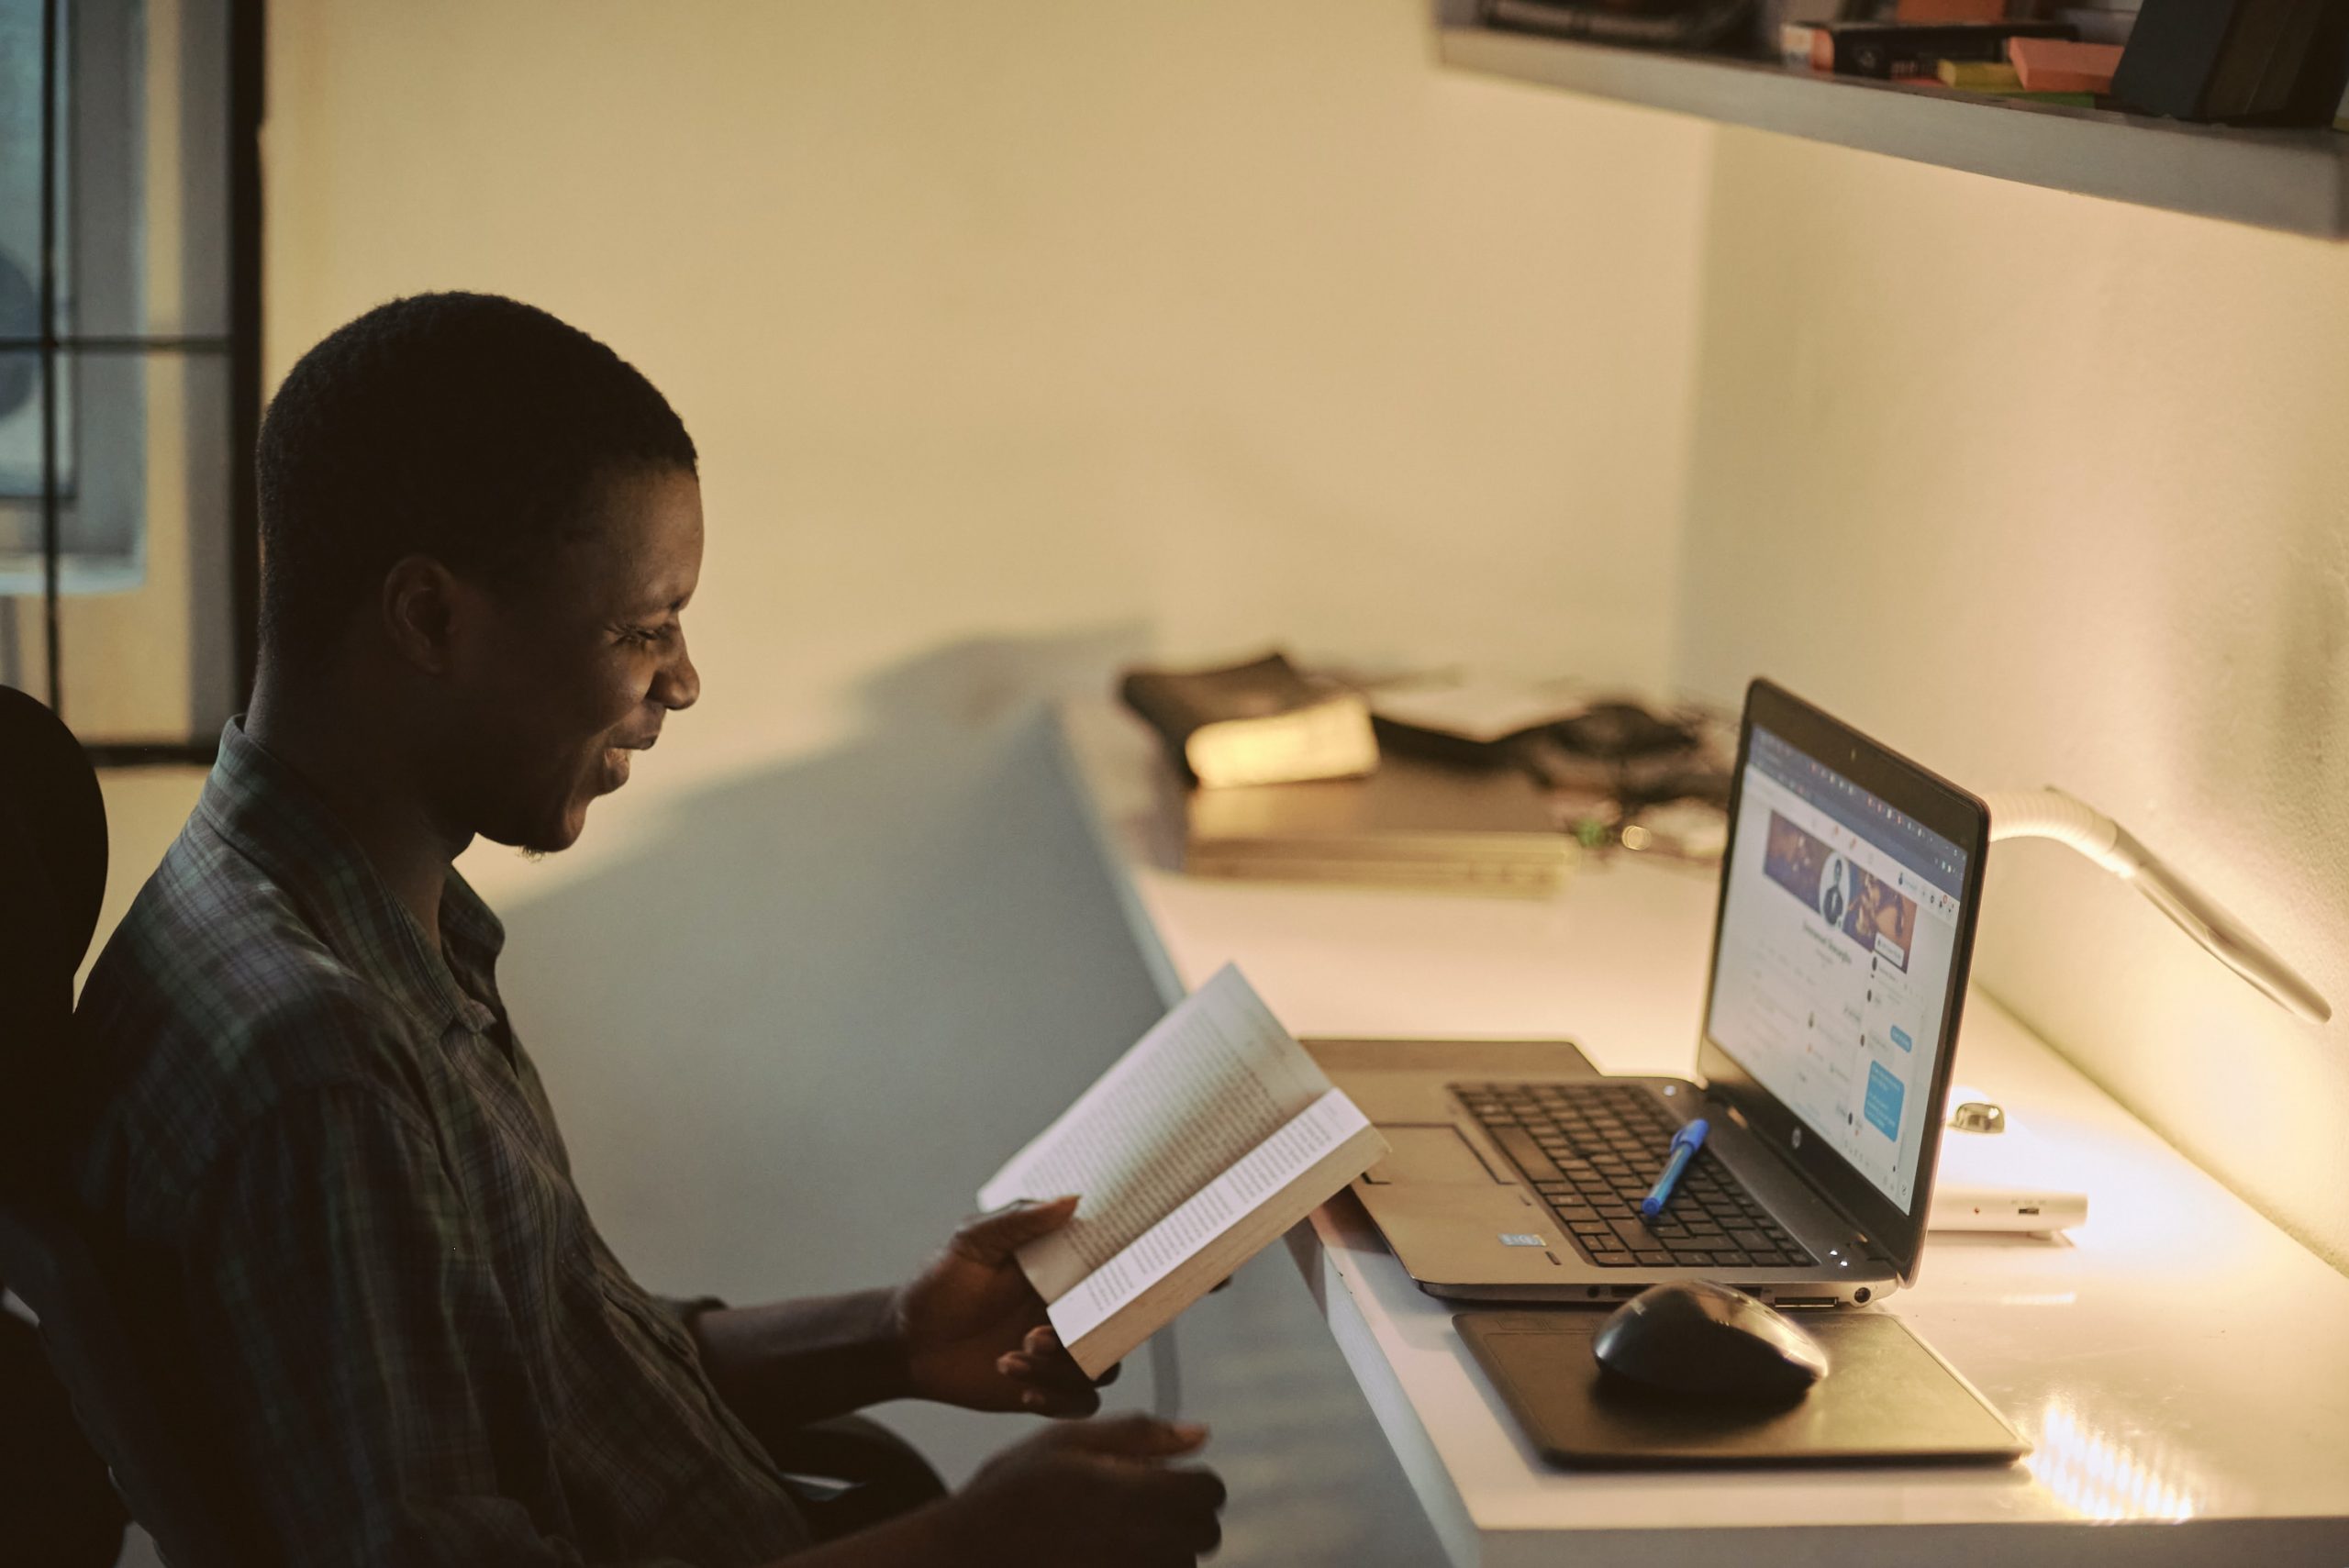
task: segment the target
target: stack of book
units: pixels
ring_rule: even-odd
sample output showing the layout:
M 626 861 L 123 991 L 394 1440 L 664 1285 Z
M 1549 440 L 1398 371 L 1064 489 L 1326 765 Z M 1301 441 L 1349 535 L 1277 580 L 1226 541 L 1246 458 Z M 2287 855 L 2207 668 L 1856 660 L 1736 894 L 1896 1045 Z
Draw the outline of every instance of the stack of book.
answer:
M 1185 672 L 1136 670 L 1119 683 L 1123 701 L 1157 732 L 1174 766 L 1186 783 L 1185 869 L 1194 874 L 1535 895 L 1550 894 L 1562 884 L 1575 850 L 1558 828 L 1542 787 L 1517 766 L 1462 767 L 1411 755 L 1381 758 L 1367 702 L 1355 691 L 1312 681 L 1277 652 L 1236 666 Z
M 2007 13 L 2040 9 L 2000 0 L 1901 0 L 1889 16 L 1875 19 L 1788 22 L 1780 28 L 1779 50 L 1787 63 L 1826 72 L 1882 80 L 1935 82 L 1957 91 L 2042 102 L 2114 107 L 2200 121 L 2315 126 L 2332 124 L 2349 80 L 2349 7 L 2337 0 L 2145 0 L 2137 10 L 2063 6 L 2052 17 L 2013 17 Z
M 1881 80 L 1937 81 L 1949 88 L 2005 97 L 2089 106 L 2109 92 L 2123 51 L 2119 45 L 2080 41 L 2078 27 L 2071 21 L 1948 20 L 1896 20 L 1788 24 L 1780 41 L 1787 61 L 1821 72 Z

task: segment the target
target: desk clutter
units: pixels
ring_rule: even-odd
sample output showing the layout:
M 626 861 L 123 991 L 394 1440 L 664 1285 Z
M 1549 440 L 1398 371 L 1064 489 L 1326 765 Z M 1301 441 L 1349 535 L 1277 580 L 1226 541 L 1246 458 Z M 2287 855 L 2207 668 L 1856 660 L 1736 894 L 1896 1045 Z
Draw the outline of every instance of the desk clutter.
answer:
M 1851 746 L 1757 686 L 1756 771 L 1742 764 L 1742 809 L 1833 844 L 1823 857 L 1782 830 L 1765 834 L 1742 900 L 1764 926 L 1731 919 L 1731 972 L 1753 973 L 1755 951 L 1814 954 L 1830 1018 L 1856 1005 L 1869 1036 L 1822 1034 L 1858 1067 L 1842 1108 L 1790 1081 L 1804 1151 L 1831 1143 L 1865 1155 L 1941 1126 L 1932 1186 L 1889 1174 L 1912 1219 L 1965 1153 L 1993 1157 L 1976 1179 L 2072 1182 L 2097 1193 L 2098 1228 L 2076 1245 L 1987 1237 L 1936 1240 L 1916 1305 L 1823 1307 L 1826 1289 L 1773 1296 L 1774 1273 L 1730 1256 L 1709 1272 L 1642 1276 L 1638 1207 L 1671 1167 L 1666 1139 L 1592 1114 L 1503 1139 L 1502 1101 L 1558 1101 L 1640 1080 L 1687 1097 L 1685 1041 L 1698 1040 L 1700 1076 L 1764 1112 L 1754 1084 L 1782 1081 L 1747 1030 L 1725 1035 L 1745 1072 L 1708 1068 L 1701 956 L 1724 930 L 1714 881 L 1630 857 L 1608 874 L 1575 877 L 1556 906 L 1493 906 L 1417 922 L 1387 896 L 1275 892 L 1169 875 L 1162 828 L 1178 819 L 1165 766 L 1148 730 L 1098 702 L 1067 705 L 1068 755 L 1137 939 L 1168 961 L 1160 984 L 1170 1002 L 1228 958 L 1243 962 L 1310 1038 L 1308 1051 L 1390 1142 L 1390 1153 L 1288 1240 L 1315 1306 L 1395 1444 L 1400 1484 L 1445 1529 L 1454 1561 L 2075 1562 L 2167 1551 L 2184 1561 L 2338 1562 L 2349 1497 L 2336 1460 L 2349 1428 L 2349 1293 L 2338 1273 L 2213 1184 L 1987 997 L 1973 995 L 1954 1082 L 1932 1061 L 1954 1037 L 1885 1013 L 1884 963 L 1917 995 L 1954 994 L 1964 973 L 1927 973 L 1931 945 L 1876 901 L 1876 940 L 1854 945 L 1868 873 L 1937 918 L 1946 890 L 1875 805 L 1947 835 L 1918 781 L 1879 796 L 1895 776 L 1871 762 L 1854 803 Z M 1597 1343 L 1615 1310 L 1664 1284 L 1726 1285 L 1774 1307 L 1816 1341 L 1828 1373 L 1788 1404 L 1653 1393 L 1601 1362 Z M 1710 1127 L 1668 1203 L 1687 1233 L 1757 1248 L 1698 1173 L 1735 1151 L 1737 1119 L 1694 1106 Z M 1430 1291 L 1437 1284 L 1564 1277 L 1579 1259 L 1581 1300 Z M 1956 843 L 1974 865 L 2002 826 L 2009 840 L 2033 819 L 1998 795 Z M 1418 1184 L 1431 1199 L 1420 1231 L 1398 1243 L 1381 1196 Z M 1605 1174 L 1582 1230 L 1564 1189 Z M 2222 1316 L 2192 1309 L 2211 1290 L 2213 1257 L 2226 1260 Z M 1591 1035 L 1617 1079 L 1560 1038 Z M 1595 1220 L 1623 1244 L 1574 1250 Z M 1364 686 L 1376 728 L 1390 688 Z M 1808 1205 L 1797 1202 L 1779 1228 L 1798 1238 Z M 1896 1104 L 1876 1068 L 1910 1077 Z M 2043 1140 L 2052 1163 L 2018 1160 Z M 1849 1203 L 1884 1186 L 1865 1173 Z
M 1559 687 L 1433 679 L 1368 683 L 1305 672 L 1277 651 L 1235 665 L 1194 671 L 1133 670 L 1119 680 L 1120 698 L 1156 731 L 1186 793 L 1185 870 L 1195 874 L 1534 896 L 1555 893 L 1579 853 L 1619 847 L 1713 862 L 1721 851 L 1729 760 L 1719 719 L 1695 709 L 1659 712 L 1620 698 L 1595 698 Z
M 1483 0 L 1483 18 L 1493 27 L 1551 36 L 1752 59 L 1776 57 L 1789 69 L 1880 81 L 1898 81 L 2001 99 L 2120 109 L 2200 122 L 2315 127 L 2333 125 L 2349 76 L 2349 14 L 2332 0 L 2146 0 L 2131 6 L 2014 0 Z

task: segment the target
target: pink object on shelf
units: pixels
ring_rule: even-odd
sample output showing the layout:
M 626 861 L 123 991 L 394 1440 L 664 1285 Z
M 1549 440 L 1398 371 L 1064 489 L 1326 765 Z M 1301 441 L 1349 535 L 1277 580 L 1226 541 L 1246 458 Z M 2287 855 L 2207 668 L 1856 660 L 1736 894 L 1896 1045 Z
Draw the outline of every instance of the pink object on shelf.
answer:
M 2016 38 L 2009 43 L 2009 61 L 2015 67 L 2024 91 L 2108 94 L 2122 54 L 2122 46 L 2066 41 L 2057 39 Z

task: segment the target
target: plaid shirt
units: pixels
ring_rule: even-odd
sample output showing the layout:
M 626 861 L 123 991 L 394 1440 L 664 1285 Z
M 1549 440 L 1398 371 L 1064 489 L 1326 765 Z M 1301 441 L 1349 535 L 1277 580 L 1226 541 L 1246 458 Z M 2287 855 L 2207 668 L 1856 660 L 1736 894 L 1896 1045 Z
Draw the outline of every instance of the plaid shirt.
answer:
M 99 1110 L 73 1159 L 77 1186 L 130 1260 L 128 1295 L 158 1342 L 183 1348 L 228 1471 L 243 1483 L 275 1557 L 304 1567 L 657 1563 L 723 1568 L 767 1561 L 807 1543 L 805 1523 L 767 1454 L 712 1391 L 680 1312 L 647 1296 L 615 1260 L 588 1218 L 538 1074 L 508 1026 L 492 975 L 503 928 L 453 871 L 441 901 L 445 960 L 300 780 L 231 722 L 196 811 L 105 949 L 81 1002 L 83 1060 Z

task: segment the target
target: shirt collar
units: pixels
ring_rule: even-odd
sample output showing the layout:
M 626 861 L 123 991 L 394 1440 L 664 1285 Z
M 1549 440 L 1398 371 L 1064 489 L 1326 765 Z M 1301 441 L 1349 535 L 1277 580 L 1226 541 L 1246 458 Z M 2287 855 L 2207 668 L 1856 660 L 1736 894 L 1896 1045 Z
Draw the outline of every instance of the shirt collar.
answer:
M 420 925 L 387 887 L 361 848 L 303 778 L 245 732 L 240 715 L 225 725 L 217 758 L 198 803 L 198 815 L 289 894 L 328 949 L 440 1031 L 454 1024 L 485 1031 L 495 1020 L 494 967 L 506 934 L 496 917 L 452 867 L 447 876 L 439 914 L 448 957 L 433 950 Z M 490 994 L 485 1001 L 466 992 L 451 963 Z

